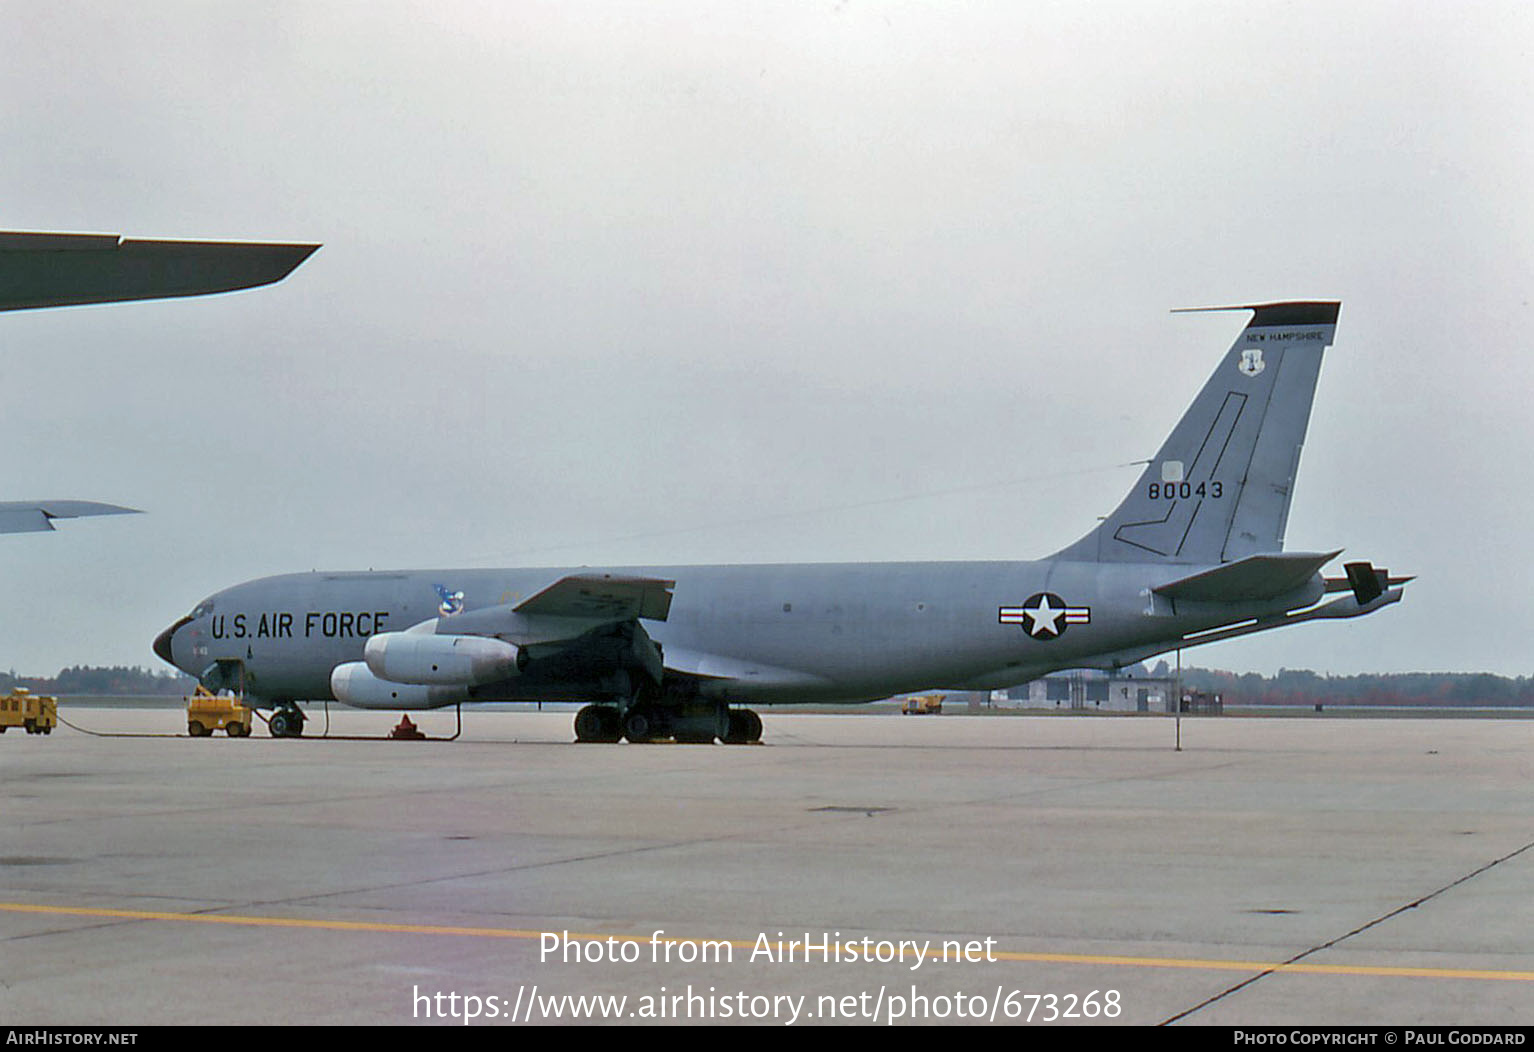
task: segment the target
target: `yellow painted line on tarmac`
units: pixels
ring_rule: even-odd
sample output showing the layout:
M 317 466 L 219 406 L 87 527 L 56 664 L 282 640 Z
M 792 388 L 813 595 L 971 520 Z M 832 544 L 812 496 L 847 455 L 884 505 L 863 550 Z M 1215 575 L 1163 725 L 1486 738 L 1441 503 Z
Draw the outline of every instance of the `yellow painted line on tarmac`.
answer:
M 759 940 L 706 939 L 690 937 L 639 935 L 557 932 L 512 929 L 215 914 L 197 914 L 0 902 L 0 912 L 29 914 L 357 932 L 537 940 L 553 934 L 578 943 L 651 944 L 655 940 L 664 956 L 665 946 L 699 948 L 726 947 L 750 951 L 764 944 Z M 1534 982 L 1534 971 L 1524 971 L 1299 963 L 1189 958 L 1018 952 L 992 949 L 989 960 L 1009 962 L 1222 971 L 1499 981 Z M 795 961 L 803 961 L 802 940 L 767 939 L 777 961 L 791 942 L 796 948 Z M 830 942 L 832 954 L 837 943 L 864 946 L 862 937 L 834 936 Z M 943 955 L 929 950 L 926 963 L 944 963 Z M 899 939 L 883 939 L 887 943 L 899 943 Z M 951 955 L 946 960 L 959 961 L 960 957 Z
M 539 939 L 543 933 L 505 929 L 356 922 L 337 920 L 315 920 L 286 917 L 260 917 L 222 914 L 192 914 L 168 912 L 80 907 L 66 907 L 12 903 L 0 903 L 0 911 L 22 913 L 80 916 L 132 920 L 169 921 L 200 923 L 388 933 Z

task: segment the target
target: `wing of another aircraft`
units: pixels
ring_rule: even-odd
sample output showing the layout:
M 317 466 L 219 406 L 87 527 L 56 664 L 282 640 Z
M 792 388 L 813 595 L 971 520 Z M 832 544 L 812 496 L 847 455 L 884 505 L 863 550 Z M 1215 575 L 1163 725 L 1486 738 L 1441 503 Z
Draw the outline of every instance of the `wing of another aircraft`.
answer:
M 128 239 L 118 235 L 26 232 L 0 232 L 0 311 L 201 295 L 255 287 L 282 280 L 320 246 L 316 244 Z
M 76 500 L 30 502 L 22 501 L 0 502 L 0 533 L 40 532 L 53 530 L 52 519 L 124 514 L 140 514 L 137 509 L 97 502 Z
M 318 244 L 127 239 L 115 234 L 94 234 L 0 231 L 0 311 L 201 295 L 254 287 L 280 281 L 318 248 Z M 0 502 L 0 533 L 53 531 L 52 519 L 140 513 L 135 509 L 91 501 L 66 500 L 45 502 Z

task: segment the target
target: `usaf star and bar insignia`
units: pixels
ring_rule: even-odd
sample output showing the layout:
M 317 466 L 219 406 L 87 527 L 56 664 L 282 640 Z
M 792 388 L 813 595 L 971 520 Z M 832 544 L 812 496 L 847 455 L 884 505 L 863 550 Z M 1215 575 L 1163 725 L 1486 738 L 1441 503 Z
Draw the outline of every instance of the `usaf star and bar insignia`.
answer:
M 1042 640 L 1051 640 L 1063 634 L 1069 625 L 1090 623 L 1091 612 L 1090 607 L 1071 607 L 1059 596 L 1053 593 L 1041 592 L 1030 597 L 1020 606 L 998 608 L 998 619 L 1000 624 L 1015 624 L 1023 626 L 1031 637 Z

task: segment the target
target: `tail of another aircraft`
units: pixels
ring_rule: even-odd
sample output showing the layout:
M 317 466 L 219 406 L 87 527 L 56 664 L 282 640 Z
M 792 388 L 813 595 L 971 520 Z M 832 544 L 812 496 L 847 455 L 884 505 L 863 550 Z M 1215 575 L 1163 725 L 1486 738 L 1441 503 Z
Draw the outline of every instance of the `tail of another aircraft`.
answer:
M 1216 564 L 1281 550 L 1294 482 L 1324 348 L 1331 345 L 1340 308 L 1338 302 L 1288 302 L 1218 309 L 1252 310 L 1254 315 L 1130 492 L 1105 522 L 1053 558 L 1082 561 Z

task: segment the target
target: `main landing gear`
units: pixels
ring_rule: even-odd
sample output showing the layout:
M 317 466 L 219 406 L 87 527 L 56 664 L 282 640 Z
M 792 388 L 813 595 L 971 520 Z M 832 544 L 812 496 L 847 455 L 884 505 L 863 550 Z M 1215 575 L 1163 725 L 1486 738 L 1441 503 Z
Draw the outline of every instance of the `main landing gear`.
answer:
M 613 743 L 619 741 L 623 734 L 621 716 L 616 706 L 589 704 L 578 711 L 574 723 L 575 734 L 577 742 L 594 742 Z
M 698 704 L 666 707 L 639 701 L 622 710 L 614 704 L 589 704 L 576 713 L 574 728 L 577 742 L 595 742 L 614 743 L 622 738 L 636 744 L 670 738 L 680 743 L 708 744 L 718 739 L 728 744 L 744 744 L 760 741 L 763 723 L 754 711 L 747 709 L 730 709 L 722 704 Z
M 729 710 L 727 733 L 720 739 L 729 744 L 759 743 L 763 730 L 761 719 L 755 711 L 748 709 Z

